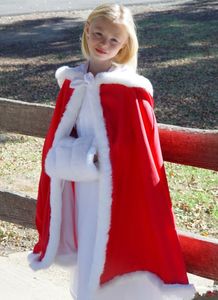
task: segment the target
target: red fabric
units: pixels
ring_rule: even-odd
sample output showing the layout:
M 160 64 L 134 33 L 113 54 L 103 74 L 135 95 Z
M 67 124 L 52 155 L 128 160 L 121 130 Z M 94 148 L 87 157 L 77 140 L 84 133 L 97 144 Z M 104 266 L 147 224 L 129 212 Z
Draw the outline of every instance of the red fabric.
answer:
M 153 103 L 151 97 L 144 90 L 130 88 L 120 85 L 113 88 L 109 85 L 103 85 L 101 89 L 102 108 L 109 140 L 110 156 L 112 166 L 113 194 L 111 225 L 107 250 L 105 268 L 100 280 L 102 284 L 115 276 L 139 270 L 149 271 L 155 273 L 166 283 L 179 283 L 184 284 L 188 282 L 180 247 L 174 225 L 174 221 L 171 209 L 171 203 L 168 190 L 160 146 L 157 126 L 152 107 Z
M 176 232 L 171 208 L 171 204 L 160 146 L 157 126 L 153 111 L 153 98 L 141 88 L 132 88 L 117 84 L 103 84 L 100 88 L 101 102 L 110 150 L 110 158 L 112 169 L 112 201 L 111 224 L 106 252 L 106 259 L 103 272 L 101 276 L 101 285 L 116 276 L 135 271 L 149 271 L 155 273 L 166 283 L 179 283 L 184 284 L 188 283 L 181 251 Z M 55 133 L 61 117 L 73 91 L 69 87 L 69 81 L 65 81 L 59 95 L 49 131 L 45 141 L 43 152 L 42 171 L 39 187 L 36 222 L 39 233 L 39 241 L 34 249 L 34 253 L 41 253 L 41 258 L 44 256 L 49 238 L 50 206 L 49 202 L 50 192 L 50 180 L 44 171 L 44 160 L 54 138 Z
M 45 172 L 44 164 L 46 156 L 53 143 L 54 136 L 66 106 L 72 94 L 73 90 L 69 88 L 70 81 L 66 79 L 58 95 L 55 108 L 50 125 L 45 141 L 43 148 L 42 155 L 42 170 L 39 183 L 38 192 L 36 212 L 36 227 L 38 231 L 39 235 L 39 241 L 35 246 L 33 250 L 34 253 L 41 253 L 40 259 L 42 259 L 44 256 L 48 242 L 49 237 L 50 215 L 50 178 Z

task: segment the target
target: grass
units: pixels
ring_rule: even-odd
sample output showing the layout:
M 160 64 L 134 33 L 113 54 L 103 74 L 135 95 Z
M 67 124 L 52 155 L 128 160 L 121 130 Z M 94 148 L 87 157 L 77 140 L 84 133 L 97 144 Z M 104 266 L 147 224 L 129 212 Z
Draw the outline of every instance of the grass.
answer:
M 0 134 L 0 173 L 1 175 L 0 188 L 6 190 L 10 190 L 36 197 L 37 187 L 40 170 L 40 161 L 43 139 L 19 135 L 11 134 Z
M 218 187 L 218 173 L 214 171 L 179 165 L 166 163 L 166 168 L 168 180 L 176 218 L 177 225 L 182 229 L 188 230 L 197 233 L 199 233 L 205 236 L 211 235 L 212 236 L 218 237 Z

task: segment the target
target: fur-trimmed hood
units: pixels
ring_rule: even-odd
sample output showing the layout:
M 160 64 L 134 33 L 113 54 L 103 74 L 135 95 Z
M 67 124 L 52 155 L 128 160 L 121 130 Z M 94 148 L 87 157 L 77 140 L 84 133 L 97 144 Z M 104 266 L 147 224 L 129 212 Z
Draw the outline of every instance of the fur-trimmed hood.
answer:
M 137 87 L 142 88 L 149 92 L 152 97 L 153 95 L 153 88 L 151 82 L 146 78 L 142 76 L 135 73 L 130 67 L 126 66 L 112 66 L 108 72 L 101 72 L 95 76 L 95 81 L 97 85 L 106 84 L 121 84 L 130 87 Z M 84 75 L 91 74 L 86 72 L 88 68 L 88 63 L 81 64 L 77 67 L 73 67 L 63 66 L 56 70 L 55 76 L 57 80 L 60 87 L 61 87 L 65 79 L 69 79 L 72 83 L 72 87 L 75 87 L 74 83 L 84 79 Z

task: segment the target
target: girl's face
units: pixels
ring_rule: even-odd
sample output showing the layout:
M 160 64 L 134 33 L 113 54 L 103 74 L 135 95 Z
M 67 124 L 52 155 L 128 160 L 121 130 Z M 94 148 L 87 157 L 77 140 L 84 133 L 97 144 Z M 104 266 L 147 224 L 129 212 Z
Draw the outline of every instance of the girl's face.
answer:
M 125 45 L 128 39 L 128 34 L 124 25 L 123 24 L 115 23 L 111 21 L 104 17 L 99 17 L 95 19 L 89 24 L 87 23 L 85 27 L 87 42 L 90 54 L 90 60 L 98 62 L 111 62 L 118 53 Z

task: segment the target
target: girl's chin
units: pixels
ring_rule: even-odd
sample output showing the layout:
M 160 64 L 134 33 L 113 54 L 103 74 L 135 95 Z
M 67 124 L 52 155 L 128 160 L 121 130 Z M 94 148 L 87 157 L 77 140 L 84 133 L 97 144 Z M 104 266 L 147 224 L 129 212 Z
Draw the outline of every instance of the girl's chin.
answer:
M 96 63 L 99 63 L 97 62 L 102 63 L 111 63 L 112 60 L 108 58 L 102 56 L 98 56 L 94 55 L 96 56 L 91 56 L 90 59 L 91 60 Z
M 96 54 L 94 55 L 96 59 L 103 60 L 108 60 L 109 59 L 107 55 L 108 54 L 103 54 L 96 52 Z

